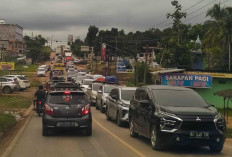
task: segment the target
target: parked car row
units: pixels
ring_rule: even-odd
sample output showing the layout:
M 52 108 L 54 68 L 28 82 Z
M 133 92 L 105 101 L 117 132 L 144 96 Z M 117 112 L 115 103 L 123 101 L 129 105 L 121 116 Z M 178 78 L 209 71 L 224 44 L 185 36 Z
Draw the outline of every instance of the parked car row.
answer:
M 38 67 L 37 72 L 37 77 L 45 77 L 46 76 L 46 72 L 50 71 L 51 69 L 50 65 L 42 65 Z
M 23 90 L 30 87 L 30 82 L 27 76 L 25 75 L 5 75 L 0 78 L 0 83 L 1 91 L 6 94 L 7 94 L 14 92 L 12 91 Z

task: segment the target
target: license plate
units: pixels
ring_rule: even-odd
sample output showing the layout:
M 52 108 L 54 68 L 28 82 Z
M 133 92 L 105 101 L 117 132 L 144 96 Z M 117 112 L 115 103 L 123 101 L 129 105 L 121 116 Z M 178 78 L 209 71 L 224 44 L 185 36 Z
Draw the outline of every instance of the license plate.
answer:
M 57 127 L 77 127 L 78 125 L 78 123 L 76 122 L 58 122 L 57 125 Z
M 209 132 L 201 132 L 195 131 L 191 131 L 190 134 L 190 138 L 205 138 L 205 139 L 209 138 Z

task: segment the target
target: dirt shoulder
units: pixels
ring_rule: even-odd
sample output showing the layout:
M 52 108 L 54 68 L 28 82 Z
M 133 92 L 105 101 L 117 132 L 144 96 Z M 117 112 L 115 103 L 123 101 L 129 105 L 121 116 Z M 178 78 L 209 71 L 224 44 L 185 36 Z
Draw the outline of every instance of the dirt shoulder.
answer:
M 16 123 L 11 129 L 6 132 L 0 132 L 0 156 L 1 156 L 10 144 L 16 135 L 22 127 L 29 116 L 29 115 L 33 113 L 32 108 L 33 110 L 33 108 L 32 104 L 29 108 L 25 109 L 20 109 L 22 112 L 22 118 L 16 122 Z M 11 94 L 8 95 L 10 96 L 20 96 L 33 99 L 35 93 L 37 89 L 36 87 L 32 87 L 20 92 L 15 92 Z M 36 76 L 36 72 L 31 72 L 30 75 L 30 79 L 32 80 L 34 79 L 43 83 L 47 82 L 49 80 L 48 75 L 49 75 L 47 72 L 46 77 L 38 77 Z M 50 61 L 46 62 L 42 64 L 50 64 Z M 52 53 L 51 56 L 53 56 L 56 54 Z

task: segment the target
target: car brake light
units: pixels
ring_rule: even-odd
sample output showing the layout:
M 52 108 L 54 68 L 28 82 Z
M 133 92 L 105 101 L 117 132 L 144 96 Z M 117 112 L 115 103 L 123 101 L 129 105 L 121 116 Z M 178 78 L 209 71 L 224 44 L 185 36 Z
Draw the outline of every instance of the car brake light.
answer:
M 65 91 L 64 94 L 69 95 L 70 95 L 70 91 Z
M 39 105 L 43 104 L 41 103 L 43 102 L 39 101 Z
M 88 104 L 82 107 L 82 115 L 87 115 L 90 111 L 90 104 Z
M 47 104 L 45 104 L 44 107 L 44 112 L 49 115 L 53 115 L 53 111 L 52 107 L 51 107 Z

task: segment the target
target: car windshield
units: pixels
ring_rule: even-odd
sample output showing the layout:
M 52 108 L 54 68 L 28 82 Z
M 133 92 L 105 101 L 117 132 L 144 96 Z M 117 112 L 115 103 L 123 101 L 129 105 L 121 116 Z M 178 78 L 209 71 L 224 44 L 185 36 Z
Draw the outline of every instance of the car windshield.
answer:
M 49 94 L 49 95 L 47 99 L 47 103 L 52 104 L 57 104 L 64 105 L 66 104 L 71 105 L 82 104 L 86 104 L 87 102 L 87 100 L 85 94 L 81 93 L 71 93 L 70 95 L 66 95 L 63 93 L 53 93 Z
M 89 80 L 83 80 L 83 85 L 89 85 L 94 81 Z
M 132 98 L 135 92 L 135 90 L 121 90 L 121 99 L 123 100 L 130 101 Z
M 159 105 L 164 106 L 182 107 L 208 107 L 208 105 L 203 98 L 194 91 L 182 90 L 152 90 L 153 95 L 155 100 Z
M 93 91 L 98 91 L 99 88 L 101 84 L 97 83 L 98 84 L 93 84 Z
M 21 80 L 25 80 L 27 79 L 21 76 L 19 76 L 17 77 Z
M 115 88 L 115 86 L 104 86 L 104 93 L 110 93 L 113 88 Z

